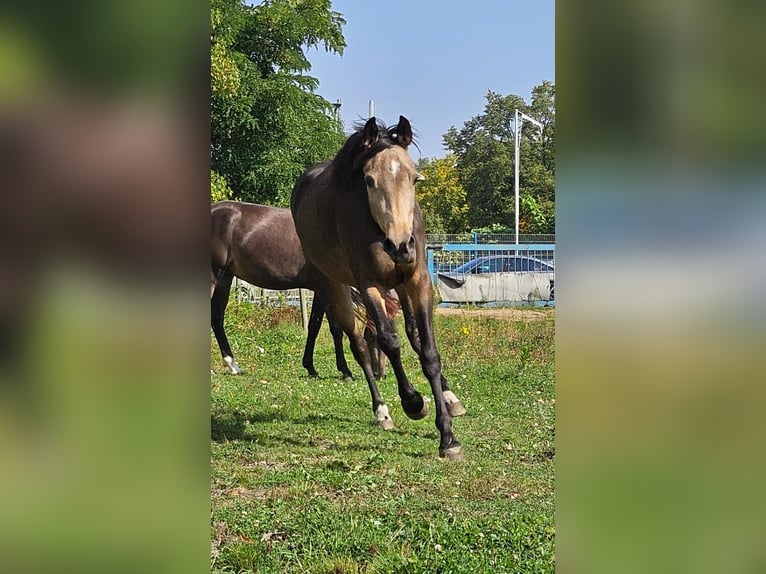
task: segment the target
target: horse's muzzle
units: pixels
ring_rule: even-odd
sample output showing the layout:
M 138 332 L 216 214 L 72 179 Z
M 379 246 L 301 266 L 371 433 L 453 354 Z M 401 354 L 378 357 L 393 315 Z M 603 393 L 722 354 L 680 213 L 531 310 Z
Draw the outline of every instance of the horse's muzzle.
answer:
M 415 239 L 414 235 L 411 235 L 408 241 L 403 241 L 398 246 L 388 238 L 384 239 L 383 244 L 383 249 L 391 258 L 396 263 L 404 263 L 406 264 L 414 262 L 416 250 L 415 247 Z

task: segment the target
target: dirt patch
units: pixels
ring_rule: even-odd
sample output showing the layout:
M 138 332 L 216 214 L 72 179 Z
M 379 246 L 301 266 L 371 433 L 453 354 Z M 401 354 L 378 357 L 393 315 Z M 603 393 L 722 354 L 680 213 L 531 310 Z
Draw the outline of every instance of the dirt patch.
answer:
M 236 488 L 222 489 L 217 489 L 215 488 L 211 489 L 211 496 L 214 498 L 222 496 L 229 496 L 237 498 L 264 500 L 268 499 L 270 494 L 268 490 L 262 489 L 253 490 L 242 487 L 234 487 Z
M 435 310 L 436 315 L 470 317 L 487 317 L 515 321 L 529 321 L 542 320 L 552 314 L 552 311 L 544 311 L 510 308 L 482 308 L 473 309 L 442 307 L 437 307 Z

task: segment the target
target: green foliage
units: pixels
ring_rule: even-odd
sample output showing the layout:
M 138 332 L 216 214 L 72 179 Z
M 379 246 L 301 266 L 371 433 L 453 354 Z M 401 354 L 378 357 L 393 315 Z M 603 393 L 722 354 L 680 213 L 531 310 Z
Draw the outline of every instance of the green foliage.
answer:
M 233 302 L 226 317 L 230 339 L 245 374 L 236 378 L 226 374 L 216 344 L 211 340 L 212 382 L 212 571 L 302 572 L 427 573 L 554 572 L 554 309 L 530 313 L 536 320 L 514 318 L 513 310 L 497 311 L 498 319 L 468 312 L 460 316 L 435 316 L 435 328 L 445 372 L 469 413 L 452 421 L 465 450 L 467 461 L 454 464 L 438 459 L 433 410 L 425 421 L 407 420 L 399 405 L 393 373 L 379 385 L 397 428 L 386 432 L 374 426 L 369 394 L 358 366 L 350 362 L 357 381 L 343 382 L 335 371 L 332 341 L 325 327 L 320 333 L 315 357 L 320 379 L 308 379 L 300 363 L 305 339 L 296 309 L 292 315 Z M 430 395 L 415 353 L 408 347 L 402 349 L 403 363 L 416 388 Z
M 547 233 L 548 229 L 546 216 L 538 202 L 532 195 L 522 195 L 520 199 L 520 231 L 524 233 Z M 524 225 L 521 224 L 523 220 Z
M 256 6 L 245 5 L 241 0 L 211 0 L 211 167 L 228 181 L 234 199 L 287 206 L 294 181 L 308 166 L 333 156 L 344 140 L 340 123 L 333 114 L 332 104 L 314 92 L 319 82 L 306 74 L 312 68 L 304 52 L 309 48 L 323 46 L 328 51 L 341 54 L 345 46 L 341 28 L 345 22 L 340 14 L 332 10 L 330 0 L 269 0 Z
M 468 208 L 466 201 L 466 193 L 459 179 L 456 167 L 456 157 L 451 154 L 446 157 L 431 160 L 425 159 L 419 163 L 418 170 L 426 179 L 417 184 L 416 190 L 419 203 L 423 212 L 427 233 L 461 233 L 467 231 L 467 222 L 466 215 Z
M 472 232 L 483 234 L 509 234 L 514 232 L 514 227 L 501 224 L 497 223 L 493 223 L 484 227 L 476 228 L 472 229 Z
M 240 86 L 240 75 L 235 60 L 228 54 L 226 42 L 223 37 L 216 37 L 216 33 L 221 30 L 222 20 L 221 10 L 211 9 L 211 29 L 213 34 L 211 41 L 211 89 L 214 94 L 220 94 L 232 97 L 236 96 Z
M 520 174 L 519 178 L 520 196 L 520 231 L 526 233 L 553 233 L 555 225 L 554 207 L 555 197 L 555 89 L 552 83 L 546 81 L 532 90 L 531 104 L 527 104 L 519 95 L 503 96 L 491 91 L 487 92 L 484 112 L 465 122 L 460 130 L 453 126 L 444 136 L 444 144 L 457 158 L 457 172 L 465 191 L 468 205 L 467 218 L 470 228 L 480 228 L 498 224 L 514 229 L 514 144 L 513 121 L 515 108 L 544 123 L 542 142 L 535 126 L 524 121 L 520 150 Z
M 211 170 L 211 203 L 228 199 L 231 197 L 231 192 L 224 178 L 216 172 Z

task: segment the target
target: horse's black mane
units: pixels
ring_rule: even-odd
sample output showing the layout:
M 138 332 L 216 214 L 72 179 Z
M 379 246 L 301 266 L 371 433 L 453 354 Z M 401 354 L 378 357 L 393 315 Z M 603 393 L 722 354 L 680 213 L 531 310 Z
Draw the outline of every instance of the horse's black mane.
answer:
M 336 155 L 333 162 L 337 172 L 343 172 L 349 174 L 359 171 L 366 161 L 381 151 L 396 144 L 394 133 L 395 128 L 389 128 L 380 120 L 376 120 L 379 132 L 378 140 L 370 148 L 363 145 L 365 121 L 354 122 L 354 131 L 348 138 Z
M 361 170 L 366 161 L 384 149 L 397 145 L 396 134 L 397 126 L 387 127 L 384 122 L 376 118 L 379 134 L 378 140 L 372 145 L 368 147 L 363 146 L 364 128 L 367 120 L 359 120 L 353 124 L 354 131 L 347 139 L 332 161 L 337 176 L 344 176 L 352 180 L 356 178 L 361 180 Z M 416 147 L 417 143 L 413 142 Z

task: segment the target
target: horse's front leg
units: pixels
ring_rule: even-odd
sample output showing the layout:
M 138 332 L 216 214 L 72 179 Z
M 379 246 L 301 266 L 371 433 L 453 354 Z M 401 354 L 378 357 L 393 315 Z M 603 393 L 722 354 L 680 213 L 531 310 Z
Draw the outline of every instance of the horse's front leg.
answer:
M 411 301 L 404 286 L 400 286 L 396 288 L 405 322 L 405 331 L 412 347 L 416 353 L 420 358 L 421 350 L 420 336 L 417 327 L 414 309 Z M 466 410 L 461 402 L 450 388 L 446 376 L 442 373 L 440 373 L 441 386 L 449 413 L 453 417 L 464 415 Z
M 383 352 L 388 358 L 397 380 L 399 396 L 404 410 L 408 417 L 415 420 L 423 419 L 428 413 L 428 407 L 420 393 L 414 388 L 404 372 L 401 360 L 401 350 L 394 322 L 386 313 L 383 295 L 380 289 L 374 285 L 360 290 L 368 315 L 375 325 L 378 345 Z
M 439 456 L 454 460 L 460 460 L 464 458 L 460 444 L 452 430 L 451 416 L 449 412 L 445 395 L 448 391 L 443 391 L 442 387 L 441 360 L 436 346 L 433 329 L 433 296 L 427 271 L 419 271 L 404 285 L 411 303 L 417 329 L 420 348 L 419 356 L 422 370 L 429 382 L 433 393 L 436 412 L 436 426 L 440 434 Z

